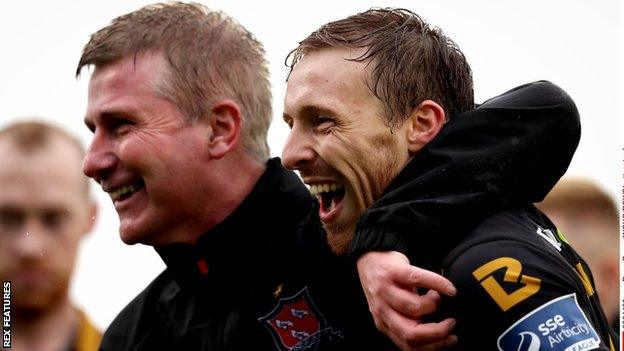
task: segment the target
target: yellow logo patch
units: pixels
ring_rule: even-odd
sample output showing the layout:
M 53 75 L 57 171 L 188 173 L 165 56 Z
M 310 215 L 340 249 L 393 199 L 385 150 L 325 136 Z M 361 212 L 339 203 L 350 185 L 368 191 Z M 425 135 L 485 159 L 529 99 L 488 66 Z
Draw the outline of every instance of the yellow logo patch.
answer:
M 539 278 L 521 274 L 522 269 L 522 265 L 518 260 L 508 257 L 500 257 L 485 264 L 473 271 L 473 276 L 479 281 L 482 286 L 503 311 L 509 310 L 510 308 L 533 295 L 539 291 L 541 283 Z M 492 275 L 496 271 L 505 267 L 505 272 L 503 281 L 513 283 L 520 282 L 523 286 L 510 293 L 505 291 Z

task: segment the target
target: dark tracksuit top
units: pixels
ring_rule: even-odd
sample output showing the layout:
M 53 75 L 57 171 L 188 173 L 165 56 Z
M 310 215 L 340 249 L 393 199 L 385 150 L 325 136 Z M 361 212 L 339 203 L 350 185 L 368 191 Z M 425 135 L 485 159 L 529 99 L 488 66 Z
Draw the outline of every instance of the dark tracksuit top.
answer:
M 268 161 L 267 169 L 243 203 L 224 221 L 201 237 L 196 245 L 177 244 L 156 249 L 168 267 L 115 318 L 103 337 L 101 350 L 361 350 L 365 349 L 394 350 L 393 344 L 375 328 L 358 281 L 355 267 L 331 253 L 325 241 L 325 235 L 318 219 L 318 208 L 309 192 L 295 174 L 282 168 L 279 158 Z
M 456 335 L 460 338 L 455 350 L 543 350 L 556 351 L 613 350 L 616 344 L 599 304 L 590 270 L 549 219 L 531 204 L 541 201 L 566 170 L 580 138 L 580 123 L 575 105 L 563 90 L 548 82 L 536 82 L 515 89 L 488 101 L 473 111 L 458 116 L 400 172 L 379 200 L 360 217 L 351 249 L 353 258 L 369 250 L 396 250 L 405 253 L 415 266 L 444 273 L 458 288 L 457 296 L 443 301 L 438 317 L 457 317 Z M 504 143 L 488 135 L 508 139 Z M 547 128 L 553 122 L 557 128 Z M 488 129 L 487 133 L 473 131 Z
M 329 251 L 319 222 L 317 205 L 296 175 L 283 169 L 277 159 L 273 159 L 248 197 L 225 221 L 203 235 L 196 245 L 173 245 L 156 249 L 168 267 L 118 315 L 103 336 L 102 350 L 397 350 L 387 338 L 375 329 L 359 284 L 353 261 L 335 256 Z M 514 107 L 521 112 L 507 134 L 483 126 L 483 119 L 476 118 L 473 129 L 460 122 L 460 127 L 468 129 L 472 137 L 487 140 L 491 144 L 507 144 L 510 137 L 517 148 L 504 149 L 499 155 L 511 158 L 510 167 L 526 167 L 549 168 L 554 158 L 570 158 L 577 140 L 559 147 L 530 133 L 538 129 L 552 133 L 555 129 L 575 127 L 579 121 L 574 113 L 561 113 L 555 116 L 544 115 L 544 107 L 534 107 L 542 97 L 532 93 L 540 88 L 540 84 L 520 89 L 518 93 L 526 98 L 515 105 L 524 104 L 528 108 Z M 450 189 L 459 194 L 442 203 L 431 202 L 435 209 L 445 207 L 452 211 L 469 203 L 479 204 L 479 199 L 462 195 L 471 193 L 470 183 L 458 183 Z M 482 167 L 478 163 L 470 171 L 495 179 L 506 177 L 505 181 L 515 184 L 521 174 Z M 455 158 L 446 158 L 444 162 L 466 164 L 482 155 L 475 149 L 456 144 L 460 151 Z M 543 157 L 529 158 L 518 157 L 517 153 L 524 153 L 527 145 L 549 151 Z M 489 187 L 483 191 L 494 200 L 504 198 L 504 191 Z M 460 166 L 444 173 L 450 179 L 460 179 L 465 172 Z M 506 114 L 504 109 L 492 109 L 485 117 L 496 126 L 498 113 Z M 530 124 L 535 114 L 542 116 L 543 123 L 535 126 Z M 462 119 L 452 119 L 444 128 L 453 126 Z M 438 138 L 443 145 L 448 138 L 444 133 Z M 484 110 L 480 109 L 470 113 L 479 117 Z M 444 193 L 430 193 L 432 200 Z M 461 142 L 469 145 L 472 139 L 468 138 Z M 560 141 L 569 137 L 560 133 Z

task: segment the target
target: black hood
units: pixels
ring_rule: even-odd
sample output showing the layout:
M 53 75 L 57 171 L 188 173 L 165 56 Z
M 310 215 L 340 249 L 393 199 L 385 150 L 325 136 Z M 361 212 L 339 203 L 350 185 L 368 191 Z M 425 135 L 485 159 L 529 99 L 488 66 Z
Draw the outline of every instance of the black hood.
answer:
M 468 231 L 487 216 L 509 207 L 541 201 L 565 172 L 577 147 L 580 137 L 580 120 L 575 104 L 563 90 L 550 82 L 540 81 L 521 86 L 487 101 L 473 110 L 456 116 L 443 127 L 439 135 L 410 160 L 381 196 L 360 218 L 350 252 L 355 256 L 368 250 L 397 250 L 406 253 L 415 264 L 439 265 L 442 256 L 461 241 Z

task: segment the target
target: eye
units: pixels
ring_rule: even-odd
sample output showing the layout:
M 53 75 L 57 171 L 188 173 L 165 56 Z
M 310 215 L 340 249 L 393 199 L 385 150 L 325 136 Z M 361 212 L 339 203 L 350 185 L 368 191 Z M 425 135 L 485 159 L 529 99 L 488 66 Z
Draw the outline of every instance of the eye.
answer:
M 116 129 L 118 135 L 122 135 L 128 133 L 131 129 L 132 124 L 130 122 L 126 121 L 125 122 L 119 125 Z
M 22 211 L 18 209 L 12 208 L 0 208 L 0 232 L 10 232 L 17 233 L 22 227 L 26 218 L 26 214 Z
M 320 115 L 315 118 L 313 123 L 315 128 L 316 129 L 321 132 L 326 132 L 332 127 L 336 124 L 335 123 L 334 119 L 326 116 L 325 116 Z
M 67 218 L 68 214 L 61 210 L 47 210 L 42 213 L 41 218 L 41 223 L 49 230 L 56 230 L 62 226 Z
M 108 128 L 117 135 L 123 135 L 129 132 L 134 124 L 133 122 L 125 118 L 119 117 L 115 117 L 108 120 Z

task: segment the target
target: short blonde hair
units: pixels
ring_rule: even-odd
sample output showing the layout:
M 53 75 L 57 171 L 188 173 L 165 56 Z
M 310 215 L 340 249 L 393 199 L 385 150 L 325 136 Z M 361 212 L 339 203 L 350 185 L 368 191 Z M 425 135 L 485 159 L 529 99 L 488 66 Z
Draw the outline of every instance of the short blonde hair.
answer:
M 241 108 L 243 122 L 242 131 L 243 143 L 248 153 L 266 160 L 269 156 L 267 136 L 272 114 L 268 66 L 262 44 L 245 28 L 223 12 L 213 11 L 200 4 L 192 3 L 170 2 L 149 5 L 114 19 L 111 24 L 94 33 L 84 48 L 76 72 L 77 77 L 85 65 L 105 66 L 130 55 L 136 55 L 143 52 L 162 52 L 170 67 L 170 72 L 165 78 L 162 95 L 171 99 L 186 115 L 190 123 L 209 114 L 214 101 L 221 98 L 233 99 Z

